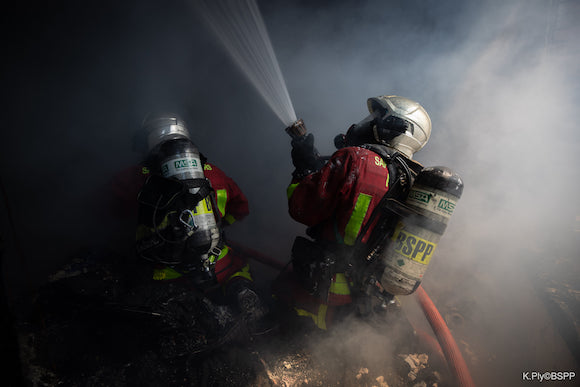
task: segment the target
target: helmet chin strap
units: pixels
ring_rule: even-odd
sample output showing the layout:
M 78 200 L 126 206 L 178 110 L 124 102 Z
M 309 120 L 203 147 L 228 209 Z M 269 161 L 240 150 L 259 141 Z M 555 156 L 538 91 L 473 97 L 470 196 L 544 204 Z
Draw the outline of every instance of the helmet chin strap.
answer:
M 373 134 L 375 140 L 378 144 L 382 144 L 383 143 L 378 133 L 378 127 L 376 124 L 372 126 Z

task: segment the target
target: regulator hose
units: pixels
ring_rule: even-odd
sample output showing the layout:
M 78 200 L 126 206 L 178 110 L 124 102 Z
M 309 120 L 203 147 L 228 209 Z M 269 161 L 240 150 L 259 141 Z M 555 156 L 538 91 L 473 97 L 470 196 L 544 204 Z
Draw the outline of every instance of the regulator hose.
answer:
M 444 320 L 436 308 L 433 302 L 424 290 L 422 286 L 419 286 L 416 291 L 419 303 L 439 342 L 444 354 L 451 372 L 455 378 L 459 387 L 474 387 L 475 385 L 473 381 L 464 359 L 455 341 Z

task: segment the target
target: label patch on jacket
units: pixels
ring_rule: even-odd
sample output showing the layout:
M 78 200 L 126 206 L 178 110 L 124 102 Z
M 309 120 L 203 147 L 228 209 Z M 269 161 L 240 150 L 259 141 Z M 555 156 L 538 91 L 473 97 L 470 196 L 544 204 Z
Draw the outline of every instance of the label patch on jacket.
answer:
M 399 223 L 392 238 L 394 242 L 394 251 L 407 258 L 425 265 L 428 265 L 437 245 L 405 230 L 403 224 Z

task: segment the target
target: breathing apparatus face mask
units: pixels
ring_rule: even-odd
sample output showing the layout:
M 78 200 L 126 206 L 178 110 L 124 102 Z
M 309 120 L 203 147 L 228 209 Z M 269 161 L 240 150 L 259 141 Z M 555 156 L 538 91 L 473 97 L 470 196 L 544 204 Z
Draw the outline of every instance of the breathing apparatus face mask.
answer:
M 372 143 L 388 145 L 389 141 L 396 137 L 409 131 L 413 132 L 413 124 L 408 121 L 396 116 L 390 115 L 386 110 L 382 116 L 379 112 L 375 112 L 358 123 L 351 126 L 347 132 L 346 136 L 338 135 L 335 139 L 335 144 L 337 147 L 361 145 L 367 143 Z
M 361 145 L 366 143 L 370 143 L 374 142 L 374 139 L 372 129 L 375 124 L 376 117 L 369 115 L 362 120 L 358 123 L 351 126 L 344 137 L 344 146 L 352 146 Z

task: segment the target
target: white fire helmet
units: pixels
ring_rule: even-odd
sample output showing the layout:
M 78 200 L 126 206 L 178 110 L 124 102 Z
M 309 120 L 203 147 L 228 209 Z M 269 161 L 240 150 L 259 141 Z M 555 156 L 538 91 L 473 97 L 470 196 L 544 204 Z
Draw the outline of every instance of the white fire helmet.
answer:
M 148 152 L 168 141 L 182 138 L 191 140 L 187 125 L 183 119 L 176 114 L 172 113 L 149 113 L 145 118 L 142 124 L 142 129 L 145 139 Z
M 377 124 L 373 126 L 373 136 L 376 142 L 393 148 L 400 152 L 409 158 L 412 158 L 413 154 L 423 148 L 428 141 L 430 136 L 432 127 L 430 118 L 427 112 L 419 103 L 404 97 L 392 95 L 375 97 L 367 99 L 367 104 L 369 111 Z M 393 120 L 401 119 L 406 122 L 404 132 L 389 130 L 388 121 Z M 386 125 L 379 125 L 380 122 L 387 123 Z

